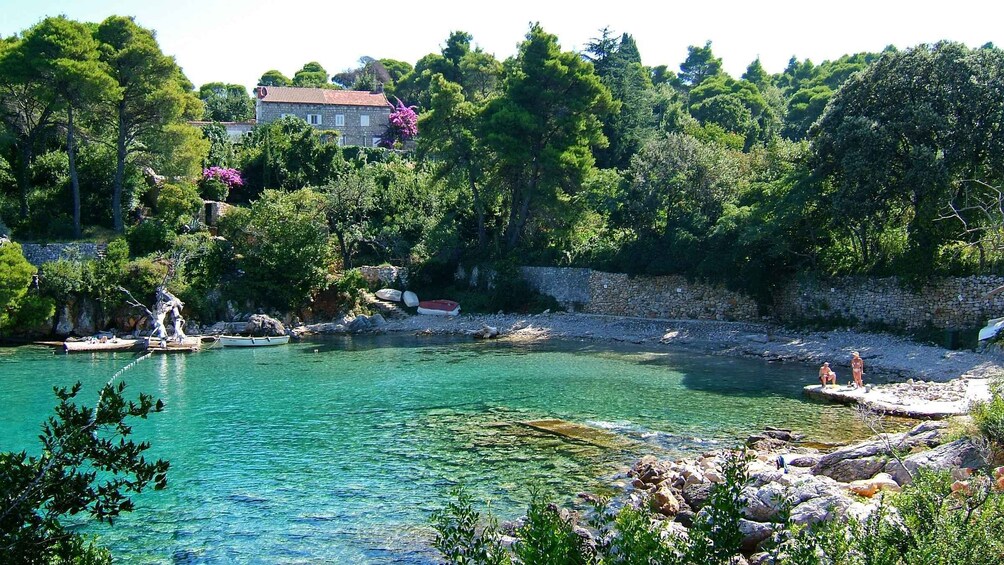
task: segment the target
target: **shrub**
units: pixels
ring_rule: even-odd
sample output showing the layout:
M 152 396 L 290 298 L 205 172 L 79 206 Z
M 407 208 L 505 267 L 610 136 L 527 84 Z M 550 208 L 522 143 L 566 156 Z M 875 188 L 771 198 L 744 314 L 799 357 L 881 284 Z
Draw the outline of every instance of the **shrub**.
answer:
M 166 223 L 155 219 L 148 219 L 140 223 L 129 227 L 126 232 L 126 239 L 133 254 L 140 256 L 168 250 L 174 237 L 174 233 L 169 228 Z
M 991 400 L 976 404 L 971 411 L 973 419 L 983 436 L 999 447 L 1004 448 L 1004 398 L 996 393 Z
M 448 564 L 495 565 L 510 564 L 511 560 L 501 545 L 496 520 L 489 514 L 483 527 L 480 513 L 474 509 L 472 498 L 463 487 L 457 487 L 450 493 L 455 500 L 448 503 L 446 507 L 432 514 L 432 524 L 436 532 L 433 544 Z
M 243 186 L 244 182 L 240 174 L 236 169 L 223 167 L 214 166 L 204 170 L 199 185 L 203 197 L 209 200 L 224 201 L 228 198 L 230 190 Z
M 168 227 L 175 229 L 183 225 L 187 225 L 199 217 L 203 203 L 199 195 L 199 191 L 194 185 L 187 183 L 165 183 L 159 192 L 157 206 L 158 215 Z M 216 200 L 207 196 L 207 199 Z

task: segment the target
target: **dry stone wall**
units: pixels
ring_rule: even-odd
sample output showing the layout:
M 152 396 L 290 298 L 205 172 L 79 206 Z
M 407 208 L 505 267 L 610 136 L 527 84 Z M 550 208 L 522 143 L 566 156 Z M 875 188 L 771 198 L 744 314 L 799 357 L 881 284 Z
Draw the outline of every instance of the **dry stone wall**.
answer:
M 805 278 L 791 282 L 779 295 L 769 314 L 784 323 L 824 320 L 853 327 L 885 326 L 909 330 L 930 327 L 942 329 L 963 329 L 981 327 L 991 318 L 1004 316 L 1004 292 L 988 297 L 991 291 L 1004 285 L 1004 277 L 990 276 L 933 279 L 919 289 L 910 289 L 895 278 L 845 277 L 823 280 Z M 627 275 L 572 268 L 523 267 L 524 278 L 538 291 L 552 296 L 567 309 L 599 314 L 653 318 L 741 321 L 759 321 L 763 319 L 757 304 L 751 297 L 718 286 L 691 282 L 680 276 L 632 277 Z
M 82 260 L 95 259 L 103 255 L 106 244 L 85 243 L 52 243 L 46 244 L 22 243 L 22 252 L 28 262 L 37 267 L 48 262 L 52 262 L 62 259 L 77 259 Z
M 906 287 L 896 278 L 843 277 L 826 280 L 805 279 L 794 281 L 787 286 L 775 304 L 775 314 L 783 322 L 825 319 L 848 322 L 851 326 L 880 325 L 910 329 L 929 327 L 948 329 L 963 329 L 983 326 L 989 318 L 1004 316 L 1004 292 L 988 298 L 988 293 L 1004 284 L 1004 277 L 990 276 L 973 276 L 933 279 L 917 290 Z
M 752 298 L 718 286 L 692 282 L 680 276 L 632 277 L 622 274 L 593 271 L 589 279 L 590 300 L 584 311 L 592 313 L 653 318 L 718 320 L 731 321 L 757 321 L 761 319 L 758 306 Z

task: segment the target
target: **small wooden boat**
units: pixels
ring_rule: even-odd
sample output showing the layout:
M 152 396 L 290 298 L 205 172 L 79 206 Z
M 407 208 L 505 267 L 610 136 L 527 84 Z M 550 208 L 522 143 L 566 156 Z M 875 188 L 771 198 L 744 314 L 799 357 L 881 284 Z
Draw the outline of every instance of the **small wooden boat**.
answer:
M 418 303 L 417 313 L 425 315 L 454 316 L 459 315 L 460 309 L 460 304 L 454 301 L 443 299 L 423 301 Z
M 91 352 L 107 352 L 141 350 L 146 346 L 146 339 L 123 339 L 119 338 L 103 339 L 93 339 L 77 341 L 64 341 L 63 346 L 64 352 L 68 353 Z
M 224 347 L 258 347 L 273 346 L 287 344 L 290 339 L 290 335 L 257 337 L 245 336 L 235 336 L 221 335 L 218 343 Z
M 417 296 L 414 292 L 410 291 L 405 291 L 402 295 L 402 299 L 407 307 L 415 307 L 419 305 L 419 300 Z
M 377 290 L 375 294 L 379 299 L 392 302 L 400 302 L 402 298 L 402 292 L 399 290 L 387 288 Z
M 146 351 L 152 353 L 164 354 L 177 353 L 189 353 L 201 350 L 202 340 L 202 336 L 186 336 L 181 342 L 173 339 L 165 340 L 160 340 L 156 338 L 150 338 L 147 345 Z

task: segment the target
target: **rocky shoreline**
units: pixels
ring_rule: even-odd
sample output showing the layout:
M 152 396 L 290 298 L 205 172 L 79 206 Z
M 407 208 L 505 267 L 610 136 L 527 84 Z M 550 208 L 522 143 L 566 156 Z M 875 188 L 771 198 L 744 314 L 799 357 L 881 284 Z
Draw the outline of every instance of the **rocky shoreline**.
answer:
M 825 520 L 849 517 L 862 520 L 878 507 L 881 492 L 897 492 L 912 481 L 919 469 L 950 471 L 961 489 L 974 469 L 987 466 L 990 455 L 986 447 L 968 438 L 951 440 L 953 433 L 948 421 L 924 422 L 906 432 L 895 434 L 879 434 L 867 440 L 826 453 L 799 445 L 799 436 L 787 430 L 768 429 L 747 439 L 749 480 L 741 495 L 742 515 L 739 526 L 743 535 L 742 550 L 749 564 L 770 563 L 770 557 L 764 550 L 764 544 L 779 526 L 785 504 L 790 522 L 803 526 Z M 720 471 L 727 452 L 715 451 L 697 457 L 675 461 L 662 461 L 650 456 L 642 457 L 617 483 L 624 489 L 609 506 L 614 509 L 626 505 L 654 508 L 662 528 L 671 535 L 684 535 L 710 497 L 711 486 L 724 481 Z M 1004 485 L 1004 466 L 995 470 L 998 487 Z

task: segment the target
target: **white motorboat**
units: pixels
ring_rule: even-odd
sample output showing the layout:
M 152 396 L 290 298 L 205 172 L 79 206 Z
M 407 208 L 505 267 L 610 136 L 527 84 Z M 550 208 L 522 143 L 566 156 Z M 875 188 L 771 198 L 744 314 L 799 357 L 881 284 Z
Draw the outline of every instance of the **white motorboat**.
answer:
M 219 344 L 224 347 L 260 347 L 273 346 L 287 344 L 290 339 L 290 335 L 253 337 L 251 336 L 235 336 L 221 335 L 219 338 Z

